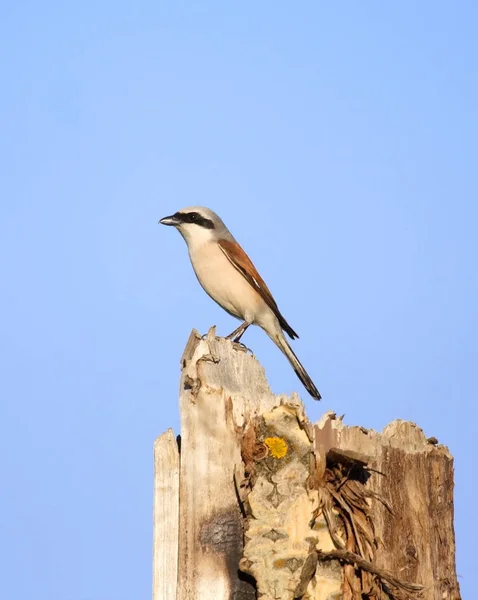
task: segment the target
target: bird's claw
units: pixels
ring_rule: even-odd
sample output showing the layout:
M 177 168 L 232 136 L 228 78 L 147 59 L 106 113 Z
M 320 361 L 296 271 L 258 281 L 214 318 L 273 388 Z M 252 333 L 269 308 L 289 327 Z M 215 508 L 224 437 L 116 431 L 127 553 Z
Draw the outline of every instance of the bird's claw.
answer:
M 236 341 L 232 339 L 232 344 L 238 349 L 245 352 L 248 352 L 253 355 L 253 351 L 251 349 L 241 342 Z

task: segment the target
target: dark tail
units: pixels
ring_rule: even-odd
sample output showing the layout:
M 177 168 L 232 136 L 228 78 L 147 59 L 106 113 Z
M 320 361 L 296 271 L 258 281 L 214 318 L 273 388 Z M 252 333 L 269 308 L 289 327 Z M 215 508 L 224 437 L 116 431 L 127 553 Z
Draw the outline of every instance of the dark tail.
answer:
M 321 396 L 315 385 L 303 366 L 302 365 L 287 341 L 283 334 L 281 334 L 276 336 L 272 339 L 285 355 L 300 380 L 310 395 L 316 400 L 321 400 Z

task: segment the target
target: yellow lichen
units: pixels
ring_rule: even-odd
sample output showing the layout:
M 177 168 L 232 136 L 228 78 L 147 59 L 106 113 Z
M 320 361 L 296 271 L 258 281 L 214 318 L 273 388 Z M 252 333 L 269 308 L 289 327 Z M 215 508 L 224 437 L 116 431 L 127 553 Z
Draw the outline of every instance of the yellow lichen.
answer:
M 284 559 L 278 559 L 273 562 L 273 567 L 277 569 L 283 569 L 286 565 L 286 560 Z M 274 438 L 272 439 L 276 439 L 278 438 Z
M 276 437 L 269 437 L 264 440 L 264 442 L 269 449 L 271 455 L 275 458 L 282 458 L 286 455 L 288 451 L 288 447 L 286 442 L 282 438 Z

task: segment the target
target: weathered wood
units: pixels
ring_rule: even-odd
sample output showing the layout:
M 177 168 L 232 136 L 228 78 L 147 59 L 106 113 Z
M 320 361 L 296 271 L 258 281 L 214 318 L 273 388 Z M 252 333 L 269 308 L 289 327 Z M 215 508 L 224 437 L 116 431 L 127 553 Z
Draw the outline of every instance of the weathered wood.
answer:
M 243 477 L 241 453 L 241 433 L 249 421 L 258 413 L 269 410 L 281 401 L 271 393 L 261 365 L 239 346 L 221 338 L 216 338 L 212 328 L 205 340 L 193 331 L 183 356 L 180 395 L 181 430 L 180 525 L 178 600 L 204 600 L 255 599 L 254 586 L 237 571 L 242 552 L 243 524 L 234 481 L 234 475 L 240 481 Z
M 170 472 L 155 473 L 161 478 L 162 504 L 155 499 L 155 545 L 153 600 L 364 600 L 460 600 L 456 576 L 453 522 L 453 460 L 448 451 L 413 424 L 395 420 L 381 434 L 358 427 L 347 427 L 330 411 L 314 426 L 307 419 L 298 396 L 274 396 L 270 391 L 261 365 L 242 346 L 216 336 L 213 328 L 204 339 L 193 330 L 183 355 L 180 390 L 181 444 L 179 487 L 179 510 L 166 489 L 179 483 Z M 171 559 L 159 558 L 160 547 L 171 546 Z M 158 533 L 162 527 L 170 530 L 168 541 Z M 172 432 L 168 432 L 169 437 L 160 455 L 172 444 Z M 177 567 L 177 592 L 171 582 Z M 171 461 L 173 473 L 179 464 L 176 448 L 176 462 Z M 169 509 L 163 507 L 167 497 Z
M 373 520 L 373 534 L 379 546 L 373 550 L 373 562 L 377 568 L 389 571 L 403 582 L 420 584 L 424 587 L 420 597 L 424 600 L 459 600 L 460 596 L 455 567 L 455 541 L 453 525 L 453 458 L 445 446 L 428 441 L 422 430 L 413 423 L 397 420 L 388 425 L 381 433 L 359 427 L 348 427 L 332 413 L 327 413 L 316 426 L 316 451 L 318 456 L 334 455 L 338 450 L 357 453 L 368 463 L 369 473 L 364 489 L 369 493 L 369 518 Z M 351 565 L 348 572 L 355 575 L 359 572 Z M 405 597 L 399 590 L 396 597 Z
M 295 396 L 284 404 L 278 406 L 256 418 L 250 426 L 255 430 L 243 439 L 243 455 L 245 459 L 249 485 L 251 490 L 247 497 L 246 541 L 240 567 L 253 576 L 257 583 L 258 599 L 272 599 L 291 600 L 302 596 L 314 574 L 317 561 L 308 560 L 313 554 L 317 541 L 317 533 L 313 530 L 314 514 L 318 507 L 318 491 L 310 485 L 310 477 L 315 469 L 314 451 L 312 430 L 307 428 L 303 405 Z
M 177 443 L 172 430 L 170 429 L 156 439 L 154 446 L 154 511 L 153 534 L 153 600 L 175 600 L 177 591 L 178 563 L 179 498 L 179 453 Z

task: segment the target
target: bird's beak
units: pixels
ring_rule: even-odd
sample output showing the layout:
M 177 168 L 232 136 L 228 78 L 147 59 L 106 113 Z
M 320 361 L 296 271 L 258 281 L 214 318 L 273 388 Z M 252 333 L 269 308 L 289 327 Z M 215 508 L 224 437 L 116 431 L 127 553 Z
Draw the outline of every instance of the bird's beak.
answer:
M 158 223 L 169 226 L 176 226 L 180 224 L 180 220 L 174 215 L 171 215 L 160 219 Z

